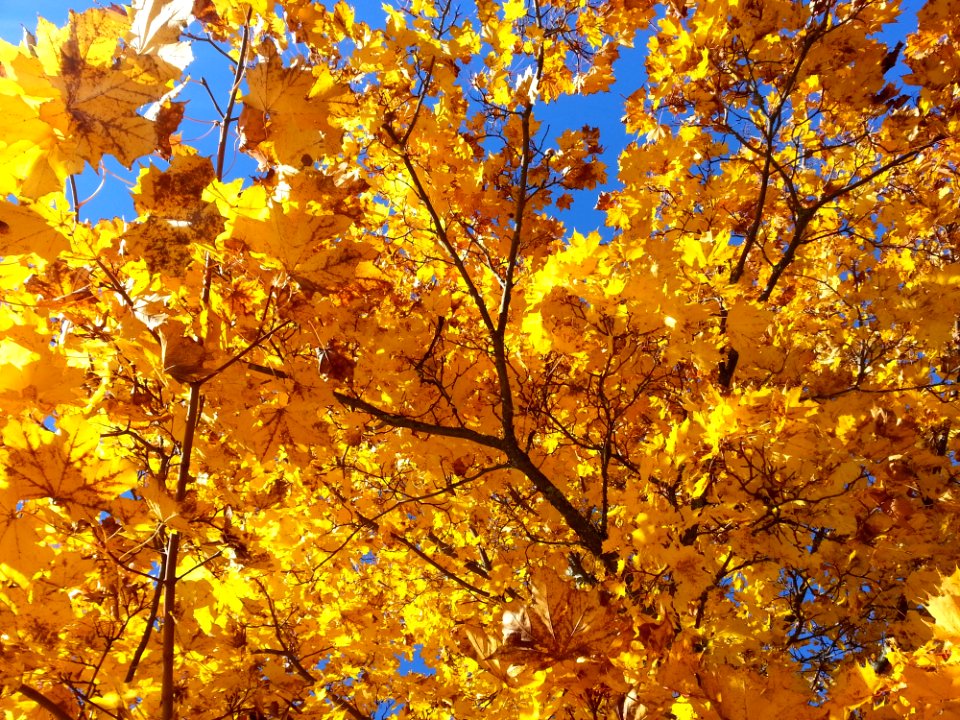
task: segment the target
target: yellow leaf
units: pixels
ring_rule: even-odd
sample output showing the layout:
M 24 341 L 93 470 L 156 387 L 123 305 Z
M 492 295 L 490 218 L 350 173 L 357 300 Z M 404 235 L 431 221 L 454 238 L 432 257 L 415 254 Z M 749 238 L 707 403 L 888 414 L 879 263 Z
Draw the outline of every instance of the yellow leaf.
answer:
M 203 633 L 210 634 L 214 624 L 214 618 L 210 606 L 195 607 L 193 613 L 194 619 Z
M 339 148 L 342 132 L 332 121 L 348 106 L 342 98 L 349 90 L 336 81 L 325 68 L 318 66 L 314 71 L 301 67 L 284 67 L 280 55 L 271 54 L 247 73 L 246 80 L 249 90 L 244 99 L 247 108 L 260 112 L 265 120 L 264 129 L 268 143 L 278 162 L 296 168 L 310 166 Z
M 506 21 L 511 22 L 520 18 L 526 14 L 526 4 L 525 0 L 506 0 L 503 5 L 504 17 Z
M 65 505 L 82 517 L 137 484 L 136 471 L 127 459 L 111 454 L 108 444 L 102 443 L 100 433 L 95 425 L 76 415 L 59 418 L 57 432 L 52 432 L 35 423 L 12 420 L 3 428 L 2 437 L 9 453 L 7 480 L 22 498 L 49 498 Z
M 674 702 L 671 708 L 671 713 L 676 720 L 696 720 L 698 716 L 692 705 L 686 700 L 686 699 L 682 698 Z
M 181 31 L 192 18 L 194 5 L 193 0 L 132 0 L 132 21 L 130 29 L 130 46 L 140 54 L 152 54 L 181 70 L 193 59 L 189 43 L 179 41 Z
M 49 214 L 36 211 L 43 206 L 33 206 L 28 204 L 16 205 L 6 200 L 0 200 L 0 257 L 27 254 L 32 254 L 47 261 L 52 260 L 61 252 L 68 250 L 70 246 L 66 237 L 51 225 L 44 216 Z
M 128 168 L 138 158 L 151 152 L 157 143 L 154 124 L 137 113 L 138 109 L 156 100 L 166 92 L 165 79 L 155 77 L 150 66 L 138 64 L 136 57 L 122 57 L 119 42 L 130 26 L 124 12 L 112 7 L 92 9 L 80 14 L 71 12 L 68 25 L 60 30 L 42 20 L 38 28 L 36 54 L 61 96 L 70 121 L 69 137 L 75 154 L 95 166 L 105 154 L 112 154 Z
M 701 51 L 701 59 L 693 70 L 688 75 L 691 81 L 696 81 L 705 78 L 708 74 L 710 69 L 709 58 L 709 52 L 706 48 Z
M 927 609 L 934 618 L 935 622 L 933 629 L 936 637 L 960 644 L 960 571 L 956 571 L 953 575 L 943 580 L 939 594 L 930 598 L 924 603 Z

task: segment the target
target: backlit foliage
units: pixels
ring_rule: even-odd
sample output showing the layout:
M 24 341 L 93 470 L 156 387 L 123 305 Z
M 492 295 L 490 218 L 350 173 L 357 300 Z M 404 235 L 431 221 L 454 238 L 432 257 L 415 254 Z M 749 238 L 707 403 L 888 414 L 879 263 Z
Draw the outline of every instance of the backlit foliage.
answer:
M 0 42 L 0 641 L 0 709 L 6 718 L 353 718 L 392 711 L 409 718 L 831 719 L 955 717 L 960 679 L 960 494 L 956 382 L 960 375 L 959 2 L 931 0 L 920 8 L 875 0 L 401 0 L 378 8 L 297 0 L 142 0 L 73 13 L 62 29 L 42 20 L 18 47 Z M 572 98 L 606 99 L 620 96 L 628 142 L 612 168 L 601 160 L 613 123 L 565 123 Z M 90 218 L 78 187 L 96 172 L 129 210 Z M 587 203 L 605 212 L 605 229 L 574 227 L 567 209 Z M 120 164 L 131 171 L 131 187 L 106 171 Z M 211 136 L 194 140 L 196 121 L 207 119 Z

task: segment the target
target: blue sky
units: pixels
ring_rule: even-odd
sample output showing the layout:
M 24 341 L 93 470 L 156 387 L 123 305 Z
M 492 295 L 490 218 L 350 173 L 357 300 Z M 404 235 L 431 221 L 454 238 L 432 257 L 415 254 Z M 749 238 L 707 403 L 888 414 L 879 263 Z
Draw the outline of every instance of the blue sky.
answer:
M 13 0 L 4 0 L 0 5 L 0 38 L 15 43 L 19 42 L 24 25 L 33 32 L 37 17 L 44 17 L 58 25 L 65 23 L 68 15 L 68 9 L 72 6 L 76 7 L 79 3 L 69 3 L 64 0 L 30 0 L 30 2 L 17 2 Z M 85 3 L 83 7 L 92 6 L 92 3 Z

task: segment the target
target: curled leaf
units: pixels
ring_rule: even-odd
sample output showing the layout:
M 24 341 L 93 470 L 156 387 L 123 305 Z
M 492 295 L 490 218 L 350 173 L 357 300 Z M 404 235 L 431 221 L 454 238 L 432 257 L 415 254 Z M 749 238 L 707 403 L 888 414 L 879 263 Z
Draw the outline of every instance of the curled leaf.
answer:
M 158 328 L 162 343 L 162 359 L 164 372 L 180 382 L 190 383 L 198 381 L 210 371 L 206 366 L 210 358 L 202 343 L 196 339 L 185 334 L 182 323 L 174 321 L 168 321 Z

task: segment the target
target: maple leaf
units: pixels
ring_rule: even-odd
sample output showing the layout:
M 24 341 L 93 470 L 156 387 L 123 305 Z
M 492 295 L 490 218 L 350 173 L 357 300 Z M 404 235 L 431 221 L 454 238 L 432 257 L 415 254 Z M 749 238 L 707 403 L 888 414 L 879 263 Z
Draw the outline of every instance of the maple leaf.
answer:
M 375 249 L 365 242 L 349 237 L 363 206 L 348 194 L 359 187 L 356 183 L 338 181 L 335 177 L 317 173 L 303 173 L 293 185 L 290 200 L 271 206 L 269 219 L 263 221 L 241 216 L 234 225 L 233 237 L 244 242 L 251 252 L 263 256 L 267 262 L 278 265 L 310 292 L 332 293 L 362 275 L 372 274 L 364 264 L 378 256 Z
M 111 154 L 128 167 L 138 158 L 151 152 L 155 146 L 155 133 L 152 122 L 137 114 L 137 109 L 148 104 L 164 94 L 166 78 L 156 78 L 150 70 L 137 63 L 135 57 L 119 56 L 117 40 L 126 33 L 129 23 L 124 13 L 115 8 L 89 10 L 82 14 L 71 13 L 69 24 L 61 30 L 43 21 L 38 28 L 36 56 L 60 96 L 69 124 L 66 133 L 74 145 L 76 155 L 95 166 L 105 154 Z
M 211 372 L 214 368 L 212 364 L 210 355 L 199 340 L 184 334 L 185 328 L 183 324 L 176 321 L 166 321 L 160 325 L 158 330 L 161 340 L 163 370 L 176 380 L 183 382 L 191 382 L 199 380 Z
M 202 199 L 203 191 L 214 178 L 214 169 L 209 159 L 196 156 L 175 156 L 165 172 L 154 167 L 143 169 L 134 190 L 134 205 L 143 218 L 141 222 L 129 226 L 123 235 L 129 251 L 144 259 L 150 271 L 175 276 L 181 274 L 186 266 L 197 257 L 194 248 L 200 245 L 210 246 L 223 227 L 223 221 L 215 207 Z
M 26 585 L 36 572 L 46 568 L 55 554 L 49 543 L 47 531 L 48 526 L 44 519 L 40 517 L 32 503 L 24 503 L 18 490 L 10 485 L 6 484 L 0 490 L 0 574 L 8 581 L 16 582 Z
M 320 65 L 310 68 L 299 65 L 284 67 L 280 56 L 271 52 L 246 75 L 249 90 L 244 99 L 245 113 L 241 127 L 249 143 L 257 142 L 274 161 L 297 169 L 309 166 L 338 150 L 342 133 L 335 120 L 346 109 L 349 89 L 340 83 L 327 67 Z
M 932 597 L 925 603 L 927 609 L 934 618 L 934 632 L 936 637 L 956 643 L 960 640 L 960 605 L 957 600 L 960 596 L 960 573 L 956 572 L 954 574 L 944 579 L 939 589 L 940 593 Z
M 70 405 L 78 400 L 86 375 L 56 344 L 53 333 L 37 331 L 37 324 L 46 324 L 41 315 L 32 310 L 25 310 L 16 315 L 7 314 L 0 316 L 0 331 L 4 335 L 0 342 L 0 392 L 6 409 L 11 412 L 27 411 L 52 414 L 61 404 Z M 73 297 L 62 296 L 51 298 L 52 302 L 42 302 L 50 308 L 64 309 L 74 302 L 85 303 L 89 298 L 86 288 L 67 293 Z M 10 291 L 7 296 L 11 301 L 26 289 L 27 293 L 39 290 L 49 292 L 49 288 L 40 289 L 35 267 L 30 277 L 26 278 L 16 293 Z
M 129 32 L 133 49 L 140 55 L 155 55 L 158 59 L 171 65 L 181 71 L 192 61 L 192 51 L 189 43 L 179 41 L 181 32 L 192 17 L 195 4 L 193 0 L 134 0 L 131 6 L 132 19 Z
M 70 244 L 55 219 L 49 211 L 45 211 L 45 205 L 41 202 L 35 205 L 25 204 L 16 205 L 4 199 L 0 204 L 0 252 L 3 256 L 22 255 L 33 255 L 48 261 L 56 258 L 61 252 L 69 249 Z
M 95 426 L 87 422 L 80 415 L 59 418 L 57 432 L 52 432 L 37 424 L 11 420 L 3 428 L 2 435 L 8 454 L 7 481 L 22 499 L 48 498 L 65 506 L 82 517 L 137 484 L 136 471 L 129 462 L 119 457 L 109 458 L 101 445 L 101 437 Z
M 600 655 L 611 651 L 618 642 L 623 640 L 626 629 L 617 615 L 616 607 L 600 593 L 577 590 L 552 572 L 544 570 L 537 573 L 531 582 L 532 590 L 532 601 L 528 610 L 531 623 L 530 633 L 534 642 L 547 648 L 551 655 L 558 658 Z

